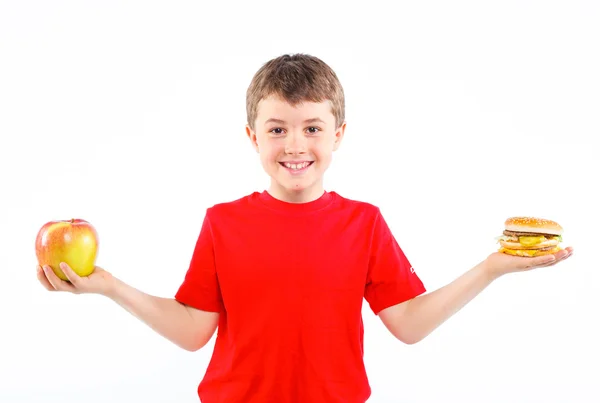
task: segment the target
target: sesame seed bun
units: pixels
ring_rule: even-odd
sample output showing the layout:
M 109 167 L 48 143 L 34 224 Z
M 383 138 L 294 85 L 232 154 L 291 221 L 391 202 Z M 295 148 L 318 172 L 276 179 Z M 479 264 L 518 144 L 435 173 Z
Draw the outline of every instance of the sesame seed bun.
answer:
M 563 233 L 563 229 L 559 224 L 554 221 L 540 218 L 530 217 L 510 217 L 505 222 L 505 229 L 509 231 L 527 233 L 534 233 L 556 235 L 560 235 Z

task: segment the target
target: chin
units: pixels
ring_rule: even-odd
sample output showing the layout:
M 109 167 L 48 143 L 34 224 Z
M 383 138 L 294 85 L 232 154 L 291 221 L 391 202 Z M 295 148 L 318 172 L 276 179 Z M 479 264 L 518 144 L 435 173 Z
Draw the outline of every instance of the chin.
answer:
M 275 177 L 274 179 L 273 177 L 274 185 L 282 191 L 292 195 L 298 195 L 302 193 L 307 193 L 311 192 L 318 187 L 318 181 L 313 180 L 291 181 Z
M 304 184 L 296 183 L 288 183 L 283 186 L 286 191 L 294 192 L 298 193 L 299 192 L 310 190 L 313 185 L 315 184 L 308 184 L 302 183 Z

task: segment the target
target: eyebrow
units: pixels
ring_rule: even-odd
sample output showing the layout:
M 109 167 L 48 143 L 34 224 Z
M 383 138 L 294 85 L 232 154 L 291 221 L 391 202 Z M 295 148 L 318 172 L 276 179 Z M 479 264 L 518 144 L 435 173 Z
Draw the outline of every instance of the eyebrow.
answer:
M 283 120 L 274 118 L 269 118 L 265 123 L 265 124 L 272 123 L 284 124 L 287 123 Z M 325 124 L 325 122 L 319 118 L 312 118 L 304 121 L 303 123 L 307 124 L 310 123 L 315 123 L 319 122 L 320 123 Z

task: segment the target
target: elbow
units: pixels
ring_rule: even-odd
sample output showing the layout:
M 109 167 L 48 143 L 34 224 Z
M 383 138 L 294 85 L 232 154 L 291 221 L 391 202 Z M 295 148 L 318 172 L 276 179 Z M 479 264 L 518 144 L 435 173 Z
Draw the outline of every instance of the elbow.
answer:
M 392 325 L 386 322 L 386 326 L 389 332 L 399 341 L 405 344 L 410 345 L 415 344 L 422 340 L 426 336 L 421 334 L 414 329 L 411 330 L 406 328 L 405 326 L 400 326 Z
M 179 344 L 179 347 L 187 351 L 191 352 L 195 352 L 201 349 L 205 346 L 206 342 L 205 344 L 193 343 L 181 343 L 183 344 Z
M 382 310 L 379 314 L 380 318 L 388 330 L 396 339 L 405 344 L 410 345 L 418 343 L 426 337 L 428 333 L 427 326 L 415 319 L 415 315 L 406 311 L 409 302 L 410 300 L 404 303 Z
M 412 345 L 416 344 L 424 339 L 427 335 L 423 334 L 405 332 L 393 332 L 394 337 L 401 342 L 407 345 Z
M 189 352 L 195 352 L 201 349 L 203 346 L 195 344 L 182 344 L 178 346 Z
M 187 351 L 195 352 L 201 349 L 206 346 L 211 339 L 213 334 L 209 334 L 201 335 L 179 345 L 179 346 Z
M 204 347 L 208 342 L 208 340 L 204 341 L 192 340 L 194 341 L 179 344 L 179 347 L 183 348 L 185 350 L 190 352 L 194 352 L 198 351 Z
M 400 337 L 396 336 L 396 339 L 403 343 L 404 344 L 409 345 L 413 345 L 417 343 L 422 340 L 422 338 L 416 337 Z
M 399 340 L 405 344 L 409 345 L 413 345 L 416 344 L 422 340 L 423 340 L 423 338 L 413 337 L 412 338 L 408 338 L 400 339 Z
M 180 348 L 186 351 L 193 352 L 198 351 L 201 347 L 196 343 L 194 343 L 190 341 L 182 340 L 172 340 L 173 343 Z

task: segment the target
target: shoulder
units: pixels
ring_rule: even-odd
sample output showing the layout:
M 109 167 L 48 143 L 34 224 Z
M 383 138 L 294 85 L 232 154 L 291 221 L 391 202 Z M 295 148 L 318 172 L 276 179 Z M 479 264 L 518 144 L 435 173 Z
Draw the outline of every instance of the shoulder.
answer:
M 355 212 L 366 214 L 370 216 L 375 217 L 381 214 L 380 209 L 377 205 L 366 201 L 359 200 L 346 197 L 336 192 L 331 192 L 337 200 L 338 205 L 341 209 L 348 210 Z
M 250 200 L 255 197 L 258 193 L 254 191 L 253 193 L 241 196 L 235 199 L 229 200 L 224 201 L 216 203 L 206 209 L 206 213 L 209 218 L 213 218 L 232 215 L 237 213 L 246 211 L 250 206 Z

